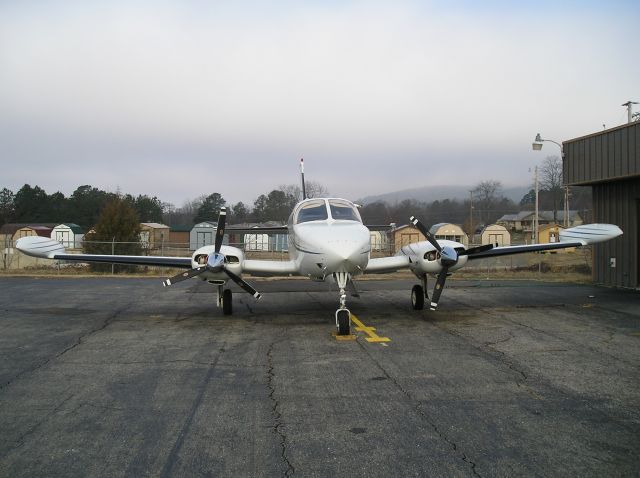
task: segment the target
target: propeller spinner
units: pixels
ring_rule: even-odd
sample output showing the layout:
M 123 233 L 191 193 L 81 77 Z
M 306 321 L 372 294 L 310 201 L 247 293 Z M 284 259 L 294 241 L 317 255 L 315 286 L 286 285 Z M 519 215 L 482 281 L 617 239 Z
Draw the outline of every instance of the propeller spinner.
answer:
M 260 293 L 240 277 L 226 268 L 224 254 L 220 252 L 224 236 L 224 232 L 226 221 L 226 208 L 222 207 L 219 214 L 215 241 L 214 252 L 208 256 L 206 265 L 195 268 L 189 271 L 178 274 L 164 281 L 162 285 L 168 286 L 199 275 L 206 271 L 214 273 L 223 272 L 240 287 L 257 299 L 261 297 Z

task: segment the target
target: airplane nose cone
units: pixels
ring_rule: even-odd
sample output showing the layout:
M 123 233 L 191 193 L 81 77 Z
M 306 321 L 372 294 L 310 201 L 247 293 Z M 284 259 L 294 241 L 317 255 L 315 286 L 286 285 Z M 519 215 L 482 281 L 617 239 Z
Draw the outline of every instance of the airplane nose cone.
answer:
M 368 259 L 367 250 L 360 241 L 348 240 L 336 240 L 334 241 L 329 241 L 329 247 L 331 252 L 329 262 L 333 262 L 329 268 L 336 270 L 343 270 L 346 272 L 355 272 L 359 269 L 364 269 Z
M 352 261 L 360 255 L 362 251 L 360 245 L 354 241 L 348 242 L 343 242 L 333 245 L 333 250 L 338 258 L 342 259 L 340 260 Z

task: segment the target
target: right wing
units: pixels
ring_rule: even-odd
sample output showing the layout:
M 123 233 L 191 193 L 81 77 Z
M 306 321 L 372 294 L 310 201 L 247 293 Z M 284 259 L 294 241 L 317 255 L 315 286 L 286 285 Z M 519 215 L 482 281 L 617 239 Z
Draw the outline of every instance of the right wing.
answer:
M 246 273 L 255 276 L 261 276 L 265 277 L 274 276 L 282 276 L 299 275 L 298 264 L 294 261 L 289 260 L 287 261 L 265 260 L 245 259 L 242 264 L 242 274 Z
M 39 258 L 56 260 L 101 263 L 160 266 L 192 269 L 191 257 L 134 256 L 128 255 L 73 254 L 68 254 L 61 243 L 55 240 L 49 238 L 37 236 L 28 236 L 19 239 L 16 243 L 16 248 L 27 255 Z

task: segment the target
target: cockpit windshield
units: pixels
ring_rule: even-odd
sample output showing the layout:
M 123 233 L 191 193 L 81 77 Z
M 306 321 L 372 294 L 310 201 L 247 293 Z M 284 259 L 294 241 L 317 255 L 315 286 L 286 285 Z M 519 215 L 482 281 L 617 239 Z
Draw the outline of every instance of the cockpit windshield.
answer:
M 361 222 L 360 216 L 357 210 L 354 205 L 346 201 L 340 200 L 331 199 L 329 202 L 329 206 L 331 213 L 332 218 L 335 220 L 347 220 Z
M 296 224 L 312 221 L 320 220 L 324 220 L 328 219 L 328 216 L 325 201 L 323 200 L 317 200 L 308 202 L 302 205 L 298 211 L 296 220 Z

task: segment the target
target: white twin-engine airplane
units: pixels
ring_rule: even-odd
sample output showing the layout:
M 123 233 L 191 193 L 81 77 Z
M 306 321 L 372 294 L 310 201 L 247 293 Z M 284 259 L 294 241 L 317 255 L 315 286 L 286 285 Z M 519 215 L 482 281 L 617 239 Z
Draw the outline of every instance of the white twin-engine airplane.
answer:
M 222 244 L 225 230 L 226 211 L 223 207 L 219 214 L 215 244 L 198 248 L 190 258 L 174 257 L 67 254 L 61 243 L 44 237 L 30 236 L 17 240 L 16 248 L 28 255 L 55 260 L 161 266 L 182 268 L 187 270 L 163 282 L 166 287 L 189 278 L 196 277 L 218 286 L 218 307 L 222 307 L 224 314 L 232 314 L 232 291 L 225 286 L 230 279 L 258 300 L 261 296 L 259 292 L 242 278 L 243 273 L 258 276 L 304 276 L 317 281 L 334 280 L 339 287 L 339 306 L 335 314 L 338 335 L 349 335 L 351 326 L 350 312 L 346 306 L 346 289 L 350 290 L 354 296 L 358 296 L 353 279 L 362 274 L 387 273 L 409 268 L 421 282 L 412 288 L 411 297 L 413 309 L 423 309 L 425 298 L 429 301 L 431 310 L 436 310 L 447 276 L 463 267 L 471 260 L 520 253 L 584 246 L 609 240 L 623 234 L 618 226 L 606 224 L 592 224 L 573 227 L 560 232 L 560 241 L 556 243 L 498 247 L 490 244 L 466 249 L 463 244 L 448 240 L 436 240 L 426 227 L 413 216 L 410 220 L 428 240 L 403 246 L 394 257 L 370 258 L 370 230 L 363 224 L 357 207 L 348 200 L 336 198 L 315 198 L 303 200 L 296 205 L 288 221 L 289 257 L 287 261 L 246 259 L 241 249 Z M 427 275 L 437 278 L 430 300 L 427 291 Z

